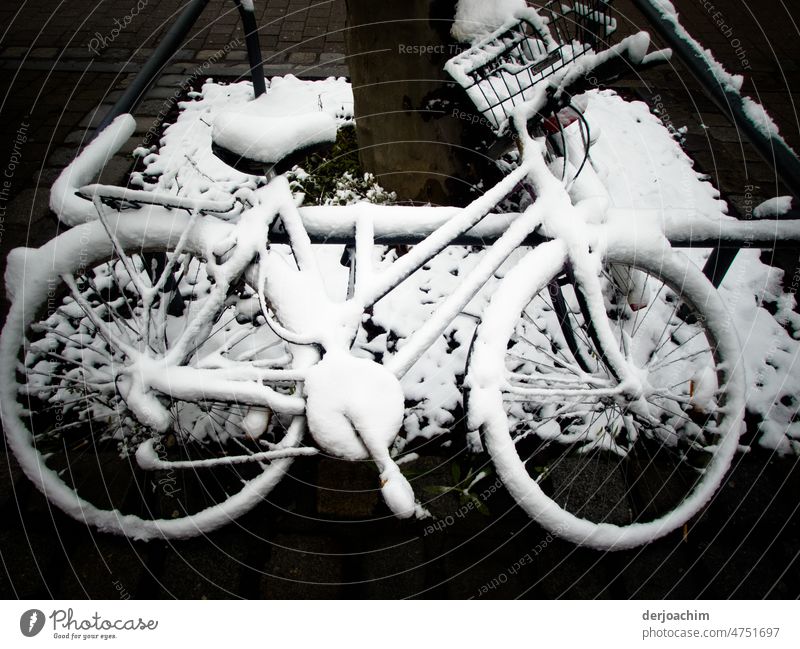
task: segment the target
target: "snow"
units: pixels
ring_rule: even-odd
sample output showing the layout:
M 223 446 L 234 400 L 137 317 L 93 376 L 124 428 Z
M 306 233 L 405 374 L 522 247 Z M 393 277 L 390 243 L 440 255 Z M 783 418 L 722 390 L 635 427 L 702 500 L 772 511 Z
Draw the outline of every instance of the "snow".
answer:
M 13 303 L 2 342 L 4 404 L 13 403 L 15 359 L 28 313 L 23 304 L 44 300 L 53 281 L 80 257 L 88 264 L 113 252 L 104 228 L 114 231 L 125 248 L 146 249 L 165 241 L 184 242 L 187 249 L 210 261 L 229 253 L 233 243 L 228 220 L 237 222 L 238 244 L 222 264 L 215 264 L 215 291 L 224 296 L 228 282 L 260 255 L 262 263 L 252 285 L 265 286 L 276 321 L 292 344 L 311 436 L 324 451 L 351 460 L 371 459 L 376 463 L 386 504 L 399 518 L 421 514 L 412 489 L 392 457 L 410 440 L 448 433 L 461 395 L 458 382 L 479 313 L 495 329 L 475 350 L 469 377 L 471 427 L 485 425 L 500 474 L 514 494 L 553 527 L 565 521 L 563 512 L 528 492 L 530 477 L 515 464 L 513 446 L 507 448 L 495 389 L 503 375 L 504 342 L 520 311 L 516 300 L 571 255 L 576 275 L 587 285 L 598 285 L 599 256 L 607 248 L 623 256 L 641 254 L 686 271 L 685 291 L 701 296 L 705 283 L 662 244 L 660 233 L 681 223 L 712 234 L 730 219 L 716 189 L 692 169 L 692 163 L 660 121 L 640 102 L 626 102 L 611 91 L 590 92 L 586 100 L 586 118 L 594 134 L 590 165 L 594 173 L 575 177 L 574 160 L 567 160 L 564 180 L 546 173 L 535 142 L 526 140 L 527 160 L 468 210 L 394 208 L 361 204 L 339 210 L 327 207 L 297 209 L 283 177 L 270 182 L 229 169 L 211 154 L 212 139 L 255 151 L 268 163 L 322 132 L 330 142 L 338 125 L 352 120 L 352 93 L 344 80 L 305 82 L 289 77 L 272 80 L 268 93 L 254 102 L 250 84 L 206 84 L 196 100 L 183 103 L 178 121 L 167 129 L 158 149 L 145 155 L 145 170 L 134 176 L 138 191 L 87 185 L 110 154 L 130 136 L 132 118 L 119 118 L 60 177 L 51 197 L 62 218 L 78 226 L 37 250 L 17 249 L 10 254 L 5 278 Z M 780 287 L 780 272 L 761 263 L 756 250 L 743 250 L 716 298 L 706 305 L 715 323 L 731 321 L 743 344 L 740 364 L 728 369 L 734 396 L 747 387 L 748 406 L 763 417 L 758 443 L 781 452 L 800 452 L 798 345 L 800 321 L 793 311 L 795 297 Z M 44 469 L 16 413 L 2 412 L 10 444 L 26 474 L 62 509 L 103 529 L 141 538 L 191 535 L 213 529 L 250 508 L 284 473 L 289 457 L 280 457 L 230 501 L 188 520 L 147 522 L 95 509 L 64 488 L 57 475 Z M 272 377 L 257 367 L 247 372 L 219 367 L 175 368 L 132 353 L 135 370 L 119 381 L 127 402 L 142 420 L 160 431 L 169 423 L 151 388 L 188 398 L 236 392 L 245 405 L 278 405 L 290 414 L 304 411 L 301 396 L 274 393 L 262 383 Z M 711 496 L 707 489 L 655 529 L 635 526 L 623 533 L 611 526 L 590 527 L 567 518 L 567 535 L 598 547 L 625 546 L 651 539 Z M 338 263 L 341 246 L 311 246 L 308 231 L 342 237 L 358 234 L 361 288 L 352 302 L 343 300 L 347 273 Z M 479 223 L 492 204 L 529 173 L 538 199 L 520 214 L 491 215 Z M 371 239 L 409 231 L 410 227 L 434 236 L 398 259 L 396 251 L 363 248 Z M 132 216 L 109 213 L 102 224 L 93 221 L 99 208 L 74 194 L 77 190 L 93 198 L 110 197 L 146 204 Z M 445 246 L 449 237 L 471 226 L 474 233 L 504 232 L 499 245 L 490 251 Z M 736 417 L 742 405 L 735 399 L 727 405 L 730 424 L 719 461 L 707 469 L 711 478 L 720 477 L 737 442 Z M 268 229 L 277 213 L 294 245 L 294 258 L 286 246 L 274 245 L 265 253 Z M 702 366 L 693 376 L 695 404 L 705 407 L 716 385 Z M 559 239 L 527 252 L 515 248 L 536 225 Z M 406 276 L 408 280 L 373 306 L 370 337 L 360 326 L 363 307 L 383 295 L 391 284 Z M 256 439 L 264 432 L 264 417 L 252 411 L 243 415 L 246 433 Z M 637 388 L 644 380 L 612 355 L 611 361 L 629 388 Z M 646 56 L 647 42 L 640 36 L 619 44 L 634 58 Z M 760 214 L 782 214 L 790 204 L 783 197 L 758 208 Z M 588 298 L 589 311 L 601 316 L 606 308 L 601 298 Z M 266 297 L 261 291 L 251 306 L 268 316 Z M 590 67 L 612 53 L 587 53 L 584 64 Z M 578 123 L 567 128 L 567 142 L 579 145 Z M 153 465 L 153 448 L 143 445 L 139 460 Z M 303 424 L 294 422 L 289 442 L 299 440 Z M 702 265 L 707 252 L 690 251 L 692 262 Z M 219 207 L 219 217 L 188 212 Z M 280 138 L 261 139 L 273 128 Z M 418 362 L 416 351 L 430 347 Z M 553 426 L 544 435 L 559 435 Z
M 648 0 L 661 14 L 664 19 L 671 23 L 678 37 L 690 46 L 697 56 L 701 58 L 721 87 L 728 93 L 739 99 L 743 111 L 753 124 L 766 138 L 775 140 L 791 151 L 791 149 L 782 137 L 777 126 L 762 105 L 749 97 L 741 95 L 741 91 L 744 80 L 742 75 L 732 74 L 716 59 L 711 51 L 695 40 L 679 22 L 679 14 L 670 0 Z
M 661 13 L 662 17 L 671 23 L 679 37 L 694 49 L 697 55 L 704 60 L 716 79 L 724 88 L 736 92 L 740 92 L 744 79 L 742 75 L 729 73 L 720 62 L 715 59 L 711 50 L 705 48 L 691 36 L 679 22 L 679 14 L 670 0 L 648 0 Z
M 270 164 L 276 164 L 297 150 L 321 143 L 332 143 L 336 140 L 337 124 L 335 117 L 323 112 L 299 114 L 288 117 L 265 117 L 248 112 L 227 111 L 217 116 L 214 122 L 212 137 L 214 143 L 244 158 Z M 257 99 L 253 104 L 261 103 Z
M 653 226 L 676 238 L 690 235 L 718 241 L 724 228 L 728 235 L 746 241 L 758 240 L 767 241 L 777 236 L 798 236 L 798 227 L 790 222 L 741 222 L 726 215 L 727 208 L 714 187 L 692 168 L 692 161 L 642 102 L 627 103 L 609 91 L 593 94 L 586 115 L 592 129 L 598 124 L 604 132 L 592 149 L 592 162 L 612 197 L 612 208 L 609 212 L 609 233 L 631 233 Z M 760 262 L 760 250 L 746 248 L 739 252 L 720 289 L 720 294 L 740 337 L 747 384 L 748 409 L 763 418 L 759 428 L 758 444 L 785 453 L 800 452 L 800 432 L 795 395 L 800 394 L 800 374 L 797 370 L 797 360 L 800 356 L 800 319 L 792 309 L 795 299 L 787 279 L 780 288 L 781 271 Z M 767 216 L 789 207 L 786 198 L 769 200 L 757 216 Z M 698 266 L 702 266 L 709 252 L 701 250 L 686 251 Z M 770 303 L 778 310 L 774 317 L 765 307 Z M 623 141 L 630 144 L 622 150 L 617 144 Z
M 520 108 L 532 115 L 541 107 L 547 87 L 554 89 L 564 88 L 606 61 L 619 55 L 625 56 L 634 63 L 640 63 L 645 59 L 668 58 L 669 52 L 665 50 L 646 54 L 651 41 L 647 33 L 641 32 L 628 36 L 606 50 L 595 52 L 586 43 L 558 43 L 539 16 L 532 10 L 520 15 L 536 27 L 542 38 L 525 37 L 521 40 L 518 34 L 513 41 L 502 35 L 500 30 L 477 42 L 468 50 L 449 60 L 444 68 L 465 90 L 471 101 L 497 132 L 504 132 L 511 113 Z M 499 55 L 504 57 L 504 64 L 488 76 L 482 73 L 482 67 Z
M 749 119 L 764 136 L 769 139 L 774 138 L 786 144 L 780 135 L 778 126 L 767 112 L 765 107 L 748 96 L 741 97 L 742 107 L 745 114 Z
M 472 42 L 494 31 L 515 17 L 515 13 L 527 9 L 526 0 L 493 0 L 489 3 L 485 0 L 459 0 L 457 4 L 454 23 L 451 29 L 451 35 L 459 42 Z
M 213 126 L 217 116 L 226 112 L 246 114 L 253 118 L 288 118 L 297 114 L 325 113 L 336 118 L 339 123 L 346 123 L 353 118 L 353 97 L 350 85 L 343 79 L 330 78 L 318 81 L 304 81 L 288 75 L 270 79 L 265 94 L 254 101 L 251 83 L 218 84 L 210 80 L 204 84 L 200 96 L 180 104 L 181 114 L 176 123 L 169 125 L 161 139 L 157 152 L 143 157 L 144 171 L 132 173 L 131 184 L 144 190 L 180 196 L 218 200 L 228 199 L 232 195 L 245 202 L 261 182 L 258 178 L 235 171 L 214 155 L 211 147 Z M 241 204 L 228 217 L 235 220 L 241 208 Z
M 97 197 L 135 203 L 156 204 L 195 211 L 214 212 L 228 212 L 234 207 L 234 199 L 229 196 L 217 199 L 180 197 L 169 194 L 162 194 L 141 190 L 135 190 L 124 187 L 93 184 L 78 188 L 77 193 L 91 200 Z
M 75 225 L 98 218 L 93 204 L 76 196 L 77 189 L 93 180 L 104 166 L 134 133 L 137 121 L 130 115 L 126 114 L 118 117 L 91 142 L 72 163 L 63 170 L 51 188 L 50 197 L 50 207 L 66 225 Z
M 760 240 L 797 231 L 790 223 L 737 222 L 726 215 L 726 206 L 710 183 L 693 170 L 691 160 L 642 102 L 626 102 L 610 91 L 589 93 L 586 113 L 593 135 L 592 161 L 600 181 L 610 190 L 609 235 L 635 246 L 662 230 L 675 237 L 688 234 L 718 238 L 724 225 L 734 236 L 755 235 Z M 766 347 L 756 346 L 745 357 L 750 386 L 750 408 L 765 418 L 760 443 L 784 451 L 799 450 L 800 425 L 795 422 L 797 406 L 789 397 L 800 392 L 793 363 L 798 353 L 796 334 L 800 327 L 792 310 L 793 297 L 778 289 L 778 271 L 760 263 L 757 253 L 744 251 L 737 259 L 721 289 L 724 301 L 736 314 L 737 327 L 744 341 L 764 340 Z M 252 87 L 246 82 L 225 86 L 208 81 L 195 101 L 184 102 L 178 122 L 168 127 L 158 151 L 145 157 L 146 170 L 135 177 L 145 191 L 219 202 L 233 193 L 247 199 L 258 186 L 258 180 L 230 169 L 211 154 L 211 125 L 221 111 L 242 109 L 252 101 Z M 402 426 L 405 441 L 448 433 L 453 423 L 452 412 L 461 399 L 458 384 L 478 315 L 497 284 L 493 277 L 443 335 L 437 337 L 423 359 L 408 370 L 400 383 L 412 406 L 407 409 Z M 438 302 L 458 290 L 466 273 L 478 265 L 485 252 L 449 247 L 373 307 L 373 321 L 381 331 L 370 340 L 360 331 L 355 344 L 355 353 L 366 358 L 383 358 L 405 347 L 405 338 L 434 317 Z M 325 207 L 301 207 L 298 213 L 306 229 L 316 237 L 352 238 L 359 218 L 371 217 L 376 241 L 412 230 L 429 234 L 456 213 L 452 208 L 408 208 L 361 203 L 335 210 Z M 269 91 L 260 101 L 258 114 L 277 118 L 292 114 L 292 106 L 304 113 L 317 113 L 321 102 L 326 113 L 346 122 L 352 115 L 352 93 L 344 80 L 306 82 L 288 77 L 271 81 Z M 341 246 L 313 246 L 328 293 L 343 299 L 348 271 L 339 265 Z M 471 230 L 477 236 L 496 236 L 521 216 L 510 213 L 491 215 Z M 6 278 L 11 294 L 21 288 L 21 270 L 35 262 L 23 260 L 34 252 L 22 250 L 11 255 Z M 393 257 L 376 250 L 374 259 L 376 279 Z M 586 202 L 595 191 L 580 180 L 571 191 Z M 784 210 L 788 202 L 780 198 L 762 209 Z M 168 212 L 152 206 L 148 218 L 151 223 Z M 764 309 L 764 298 L 779 307 L 775 318 Z M 691 250 L 690 255 L 700 266 L 708 253 Z M 223 218 L 238 218 L 236 208 Z M 756 376 L 770 378 L 757 386 Z M 75 240 L 75 255 L 80 253 L 79 239 Z M 579 137 L 573 127 L 568 137 Z
M 381 492 L 388 507 L 401 519 L 415 515 L 416 507 L 413 489 L 390 456 L 389 450 L 402 426 L 405 408 L 403 391 L 398 380 L 387 368 L 368 359 L 355 357 L 344 351 L 329 351 L 321 361 L 308 370 L 304 385 L 309 429 L 313 438 L 325 451 L 348 460 L 373 459 L 378 466 L 381 483 Z
M 782 196 L 766 200 L 754 208 L 753 215 L 756 218 L 776 218 L 785 214 L 791 210 L 793 200 L 791 196 Z

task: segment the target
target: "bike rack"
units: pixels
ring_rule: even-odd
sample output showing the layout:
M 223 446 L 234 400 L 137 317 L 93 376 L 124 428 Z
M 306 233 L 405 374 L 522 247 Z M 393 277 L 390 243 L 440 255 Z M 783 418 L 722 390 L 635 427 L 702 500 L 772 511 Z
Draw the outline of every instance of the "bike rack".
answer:
M 745 137 L 777 174 L 778 178 L 793 196 L 800 203 L 800 160 L 791 148 L 779 137 L 768 135 L 757 127 L 745 111 L 742 95 L 733 88 L 722 83 L 708 64 L 707 60 L 693 42 L 685 40 L 679 32 L 676 22 L 670 19 L 650 0 L 633 0 L 634 4 L 652 24 L 658 34 L 675 53 L 700 85 L 704 92 L 728 119 Z M 716 287 L 720 284 L 735 258 L 738 249 L 730 246 L 715 245 L 703 271 Z M 729 205 L 733 216 L 740 218 L 734 207 Z M 747 241 L 741 241 L 741 248 L 751 244 Z M 790 218 L 798 216 L 795 212 L 785 216 Z
M 186 6 L 161 40 L 154 53 L 145 63 L 121 96 L 104 117 L 94 134 L 95 137 L 118 116 L 127 113 L 131 113 L 140 102 L 161 73 L 163 69 L 174 56 L 207 6 L 210 0 L 191 0 Z M 239 11 L 242 22 L 254 90 L 256 98 L 266 91 L 262 57 L 257 26 L 254 13 L 243 6 L 240 0 L 233 0 Z
M 756 148 L 796 199 L 800 203 L 800 160 L 781 138 L 768 137 L 756 127 L 744 112 L 741 94 L 722 85 L 691 43 L 681 38 L 674 23 L 665 17 L 651 0 L 633 0 L 661 37 L 671 47 L 723 113 Z M 210 0 L 190 0 L 161 40 L 152 56 L 147 60 L 123 94 L 106 114 L 92 137 L 95 137 L 119 115 L 132 112 L 181 46 L 208 4 Z M 787 234 L 786 238 L 764 240 L 762 227 L 753 222 L 755 234 L 751 235 L 746 221 L 742 219 L 741 238 L 712 239 L 708 237 L 693 238 L 690 234 L 671 233 L 670 240 L 674 246 L 712 248 L 712 252 L 703 270 L 715 286 L 719 286 L 741 247 L 785 248 L 800 244 L 800 228 Z M 233 0 L 237 7 L 242 23 L 254 91 L 256 98 L 266 91 L 263 62 L 255 16 L 240 0 Z M 494 237 L 483 238 L 466 235 L 453 244 L 478 245 L 490 242 Z M 380 242 L 388 245 L 413 244 L 423 237 L 403 236 Z M 311 238 L 319 242 L 349 242 L 319 233 Z M 536 245 L 543 240 L 535 234 L 526 239 L 525 245 Z M 781 221 L 800 218 L 800 210 L 791 210 Z M 280 240 L 284 233 L 275 231 L 276 240 Z M 731 205 L 733 216 L 740 217 Z

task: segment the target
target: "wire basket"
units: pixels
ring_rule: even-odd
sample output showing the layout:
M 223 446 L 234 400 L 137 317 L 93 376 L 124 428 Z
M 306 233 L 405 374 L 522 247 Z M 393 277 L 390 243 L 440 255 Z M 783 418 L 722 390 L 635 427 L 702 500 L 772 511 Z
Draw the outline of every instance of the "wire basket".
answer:
M 445 69 L 466 91 L 471 100 L 496 132 L 503 131 L 513 108 L 533 97 L 536 86 L 583 55 L 607 49 L 611 43 L 610 39 L 616 28 L 616 21 L 610 14 L 609 2 L 605 0 L 567 1 L 551 0 L 519 20 L 505 25 L 486 38 L 447 62 Z

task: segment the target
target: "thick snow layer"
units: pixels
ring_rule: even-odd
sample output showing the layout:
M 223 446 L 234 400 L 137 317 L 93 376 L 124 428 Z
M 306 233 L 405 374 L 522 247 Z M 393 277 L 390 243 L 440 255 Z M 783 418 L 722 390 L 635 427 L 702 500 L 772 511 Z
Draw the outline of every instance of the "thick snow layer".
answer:
M 214 143 L 244 158 L 270 164 L 278 163 L 296 151 L 317 144 L 335 142 L 338 125 L 335 117 L 323 112 L 318 112 L 282 117 L 266 117 L 247 111 L 231 111 L 224 112 L 216 117 L 212 132 L 212 139 Z M 258 104 L 260 100 L 255 100 L 252 105 Z
M 270 79 L 266 94 L 254 101 L 251 83 L 218 84 L 210 81 L 204 84 L 201 93 L 192 100 L 180 103 L 181 114 L 174 124 L 168 125 L 156 151 L 144 156 L 145 171 L 132 174 L 132 183 L 146 190 L 188 197 L 218 200 L 235 195 L 244 198 L 263 181 L 259 178 L 241 173 L 230 168 L 212 153 L 212 129 L 217 116 L 226 112 L 243 113 L 266 118 L 286 119 L 298 114 L 322 113 L 335 117 L 341 123 L 353 118 L 353 97 L 350 85 L 343 79 L 331 78 L 319 81 L 303 81 L 291 75 Z
M 758 205 L 753 211 L 753 216 L 757 218 L 773 218 L 782 216 L 790 210 L 792 206 L 792 196 L 782 196 L 769 199 Z
M 592 162 L 609 190 L 616 208 L 655 208 L 634 211 L 639 222 L 625 221 L 624 212 L 610 211 L 610 218 L 620 217 L 619 228 L 631 231 L 644 227 L 642 220 L 653 219 L 660 228 L 674 228 L 671 219 L 701 234 L 719 232 L 725 221 L 737 222 L 726 214 L 727 208 L 716 189 L 693 169 L 691 160 L 643 102 L 626 103 L 612 92 L 592 93 L 586 115 L 591 127 L 599 126 L 603 134 L 592 149 Z M 723 300 L 731 314 L 741 341 L 748 390 L 747 395 L 748 408 L 762 417 L 760 444 L 784 452 L 800 452 L 800 424 L 797 420 L 800 389 L 800 340 L 800 319 L 792 309 L 796 300 L 786 279 L 781 289 L 779 270 L 761 263 L 759 250 L 745 249 L 739 252 L 720 289 Z M 787 207 L 787 200 L 767 201 L 763 214 Z M 706 260 L 707 250 L 686 251 L 700 266 Z M 766 309 L 778 309 L 774 317 Z
M 72 163 L 63 170 L 51 188 L 50 197 L 50 207 L 66 225 L 74 225 L 96 219 L 97 213 L 92 203 L 76 196 L 77 189 L 93 180 L 115 152 L 133 135 L 136 125 L 135 119 L 130 115 L 126 114 L 118 117 L 91 142 Z
M 692 162 L 661 122 L 641 102 L 626 102 L 610 91 L 589 93 L 586 114 L 595 140 L 590 160 L 611 195 L 611 232 L 650 237 L 651 230 L 690 226 L 696 233 L 718 233 L 729 217 L 716 189 L 692 168 Z M 795 297 L 780 290 L 780 272 L 761 263 L 756 251 L 742 251 L 720 290 L 744 345 L 749 407 L 764 418 L 760 443 L 784 451 L 800 451 L 800 426 L 797 415 L 800 375 L 796 366 L 800 323 L 792 310 Z M 211 154 L 211 127 L 217 114 L 252 101 L 252 87 L 246 82 L 224 86 L 209 81 L 195 101 L 183 102 L 180 118 L 167 129 L 159 150 L 147 154 L 145 172 L 136 176 L 145 190 L 197 198 L 218 199 L 235 194 L 245 197 L 259 185 L 259 179 L 231 170 Z M 406 440 L 448 433 L 461 397 L 459 384 L 479 313 L 495 289 L 497 280 L 493 278 L 401 381 L 408 404 L 402 426 Z M 386 359 L 403 346 L 407 337 L 432 317 L 440 301 L 457 290 L 465 274 L 479 263 L 485 252 L 450 246 L 373 307 L 370 332 L 359 331 L 354 352 L 366 358 Z M 347 210 L 347 217 L 326 207 L 301 208 L 300 215 L 310 228 L 337 236 L 354 234 L 354 222 L 364 214 L 374 216 L 376 236 L 396 234 L 411 215 L 420 229 L 431 231 L 453 214 L 450 208 L 413 211 L 364 205 Z M 352 93 L 344 80 L 305 82 L 289 77 L 272 80 L 268 94 L 275 103 L 264 109 L 272 118 L 319 110 L 319 104 L 347 120 L 352 114 Z M 313 246 L 329 293 L 343 299 L 348 271 L 339 264 L 342 246 Z M 396 251 L 376 248 L 373 261 L 378 271 L 396 258 Z M 691 250 L 690 255 L 700 266 L 708 253 Z M 486 221 L 513 220 L 519 215 L 507 215 Z M 8 279 L 12 285 L 14 264 L 10 262 Z M 574 126 L 569 137 L 579 137 Z M 766 309 L 778 309 L 774 318 Z
M 455 20 L 451 30 L 451 35 L 457 40 L 463 42 L 472 42 L 492 32 L 510 20 L 514 18 L 516 12 L 527 9 L 526 0 L 459 0 L 456 9 Z
M 363 358 L 355 358 L 346 353 L 332 352 L 307 372 L 305 383 L 309 429 L 313 437 L 323 449 L 340 457 L 352 460 L 369 459 L 372 447 L 389 448 L 400 429 L 403 420 L 404 402 L 403 392 L 397 379 L 382 366 Z

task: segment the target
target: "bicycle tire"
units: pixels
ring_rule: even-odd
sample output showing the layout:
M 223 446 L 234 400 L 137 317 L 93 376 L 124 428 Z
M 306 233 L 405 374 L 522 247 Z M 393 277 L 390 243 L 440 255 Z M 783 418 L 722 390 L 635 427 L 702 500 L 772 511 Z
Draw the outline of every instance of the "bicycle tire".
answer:
M 668 370 L 683 381 L 658 395 L 650 382 L 650 415 L 639 414 L 585 393 L 564 397 L 564 388 L 555 389 L 548 400 L 546 387 L 535 397 L 514 395 L 523 405 L 503 400 L 516 388 L 504 377 L 511 370 L 515 380 L 554 385 L 573 370 L 541 379 L 563 362 L 566 347 L 557 322 L 547 323 L 548 313 L 542 314 L 541 327 L 529 325 L 526 310 L 536 299 L 545 303 L 549 285 L 566 271 L 563 249 L 555 270 L 541 271 L 542 261 L 536 249 L 509 273 L 487 309 L 470 351 L 468 415 L 473 429 L 479 429 L 499 475 L 519 505 L 551 533 L 578 544 L 604 550 L 630 548 L 650 542 L 684 525 L 707 504 L 723 479 L 737 448 L 744 410 L 744 390 L 738 343 L 715 289 L 686 257 L 671 250 L 611 245 L 605 262 L 640 271 L 661 286 L 650 290 L 650 313 L 606 299 L 610 317 L 618 317 L 619 331 L 631 326 L 635 341 L 620 335 L 631 358 L 650 369 L 649 380 L 660 381 Z M 636 318 L 664 312 L 665 307 L 671 310 L 661 336 L 647 344 L 639 334 L 650 334 Z M 522 361 L 509 357 L 523 351 L 517 344 L 534 329 L 539 337 L 532 345 L 539 357 Z M 571 313 L 586 351 L 596 344 L 581 319 L 581 310 L 577 305 Z M 595 376 L 611 376 L 600 354 L 595 354 Z M 583 399 L 579 408 L 568 407 L 572 398 Z M 687 352 L 667 362 L 667 356 L 681 349 Z M 605 459 L 607 472 L 599 473 L 598 466 Z M 674 438 L 668 434 L 669 427 L 681 434 Z M 707 396 L 713 384 L 713 403 Z M 596 473 L 586 471 L 591 462 Z M 658 425 L 649 416 L 656 412 Z M 540 280 L 525 283 L 529 276 Z
M 140 214 L 114 215 L 111 223 L 89 222 L 62 234 L 38 250 L 18 249 L 10 257 L 7 283 L 17 287 L 0 343 L 4 360 L 0 411 L 9 446 L 27 476 L 52 503 L 79 521 L 89 523 L 101 531 L 127 535 L 135 539 L 184 538 L 205 534 L 232 521 L 263 501 L 288 469 L 292 458 L 202 468 L 143 471 L 133 455 L 137 445 L 150 438 L 160 461 L 219 457 L 236 449 L 240 454 L 262 450 L 261 439 L 276 443 L 302 437 L 304 418 L 224 403 L 225 412 L 216 413 L 217 400 L 178 401 L 160 395 L 174 419 L 168 430 L 158 433 L 140 423 L 127 407 L 116 380 L 99 391 L 96 377 L 125 361 L 84 310 L 64 277 L 71 277 L 90 310 L 120 335 L 129 326 L 134 339 L 137 309 L 143 305 L 127 270 L 131 269 L 153 280 L 162 254 L 173 252 L 185 228 L 192 228 L 178 262 L 182 268 L 180 280 L 177 269 L 157 298 L 159 307 L 164 303 L 163 351 L 169 350 L 169 329 L 189 323 L 194 307 L 214 291 L 213 280 L 209 286 L 205 260 L 216 254 L 213 247 L 233 231 L 230 225 L 205 216 L 193 223 L 186 216 L 164 211 L 159 221 L 145 218 Z M 217 353 L 229 360 L 243 355 L 268 365 L 275 356 L 261 337 L 271 333 L 267 327 L 256 326 L 243 315 L 236 285 L 212 320 L 213 334 L 195 345 L 186 364 L 205 354 Z M 149 328 L 141 343 L 153 347 L 156 337 Z M 122 247 L 115 250 L 107 235 L 109 225 Z M 189 267 L 197 270 L 191 282 Z M 204 438 L 195 440 L 203 426 Z M 126 267 L 119 251 L 128 256 Z

